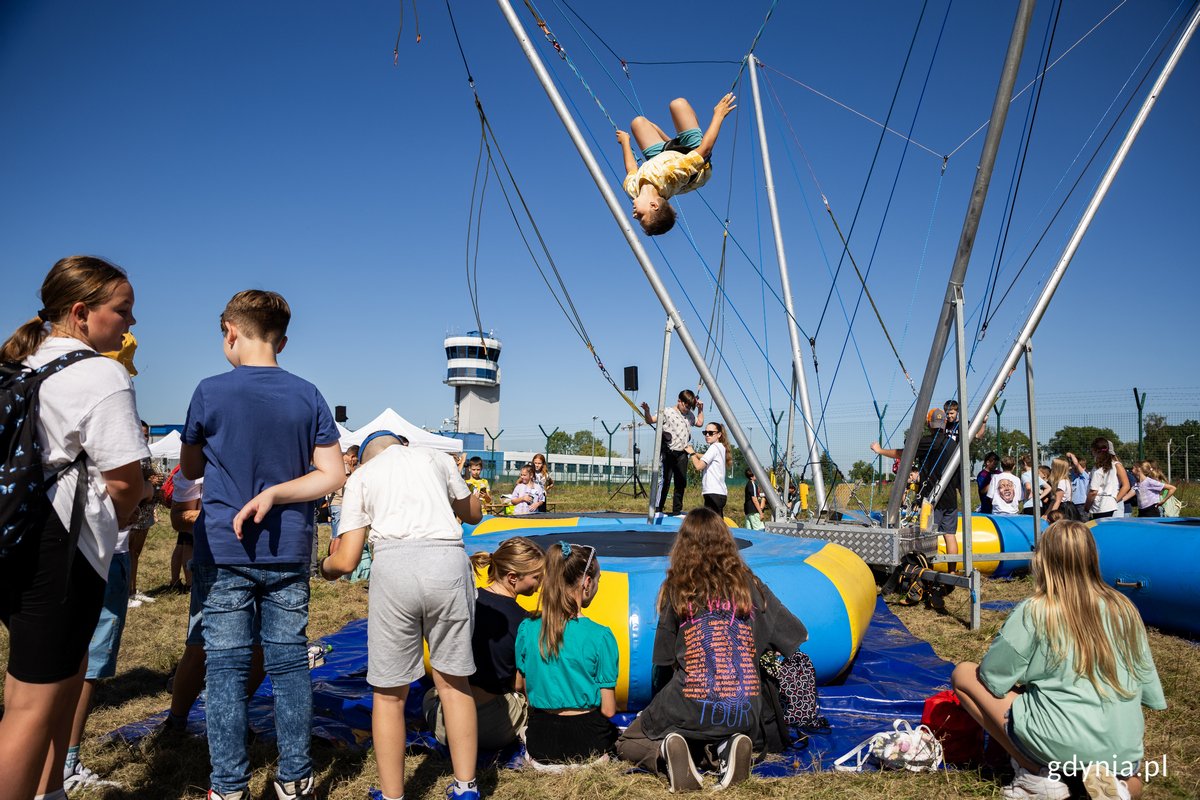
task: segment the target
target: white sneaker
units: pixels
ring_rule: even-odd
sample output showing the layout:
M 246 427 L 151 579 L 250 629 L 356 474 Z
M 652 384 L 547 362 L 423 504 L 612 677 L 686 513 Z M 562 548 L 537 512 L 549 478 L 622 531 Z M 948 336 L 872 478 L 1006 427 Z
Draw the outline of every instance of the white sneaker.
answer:
M 1118 778 L 1105 768 L 1097 769 L 1092 768 L 1088 770 L 1083 780 L 1083 784 L 1091 800 L 1131 800 L 1131 795 L 1126 782 Z
M 122 785 L 118 782 L 103 779 L 95 772 L 87 768 L 81 763 L 76 763 L 75 770 L 64 778 L 63 787 L 65 791 L 70 792 L 79 789 L 99 787 L 118 787 Z
M 128 602 L 127 607 L 131 609 L 133 608 L 137 608 L 143 605 L 143 603 L 140 599 L 132 598 Z
M 143 593 L 139 592 L 133 595 L 132 599 L 146 603 L 151 604 L 157 601 L 153 598 Z
M 1016 773 L 1014 779 L 1010 784 L 1001 789 L 1000 796 L 1009 800 L 1069 800 L 1071 795 L 1069 787 L 1060 780 L 1054 780 L 1047 776 L 1033 773 L 1014 763 Z

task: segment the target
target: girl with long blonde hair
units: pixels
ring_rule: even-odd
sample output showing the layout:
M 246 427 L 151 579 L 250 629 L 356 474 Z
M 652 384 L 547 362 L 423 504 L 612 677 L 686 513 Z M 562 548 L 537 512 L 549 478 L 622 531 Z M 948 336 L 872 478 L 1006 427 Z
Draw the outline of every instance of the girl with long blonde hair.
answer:
M 529 716 L 525 739 L 527 758 L 535 768 L 607 755 L 618 733 L 610 719 L 616 712 L 615 688 L 618 675 L 618 655 L 615 637 L 609 629 L 581 615 L 599 591 L 600 569 L 595 546 L 562 542 L 551 545 L 546 552 L 545 569 L 537 611 L 520 625 L 515 644 L 518 689 L 524 688 L 529 701 Z
M 721 423 L 710 422 L 703 426 L 703 434 L 708 447 L 702 455 L 688 444 L 685 451 L 691 460 L 694 467 L 702 473 L 702 495 L 705 507 L 723 515 L 728 496 L 726 481 L 727 472 L 733 461 L 726 437 L 725 428 Z
M 1139 517 L 1162 517 L 1162 504 L 1176 492 L 1176 486 L 1165 481 L 1162 473 L 1152 461 L 1143 461 L 1132 466 L 1132 472 L 1136 481 L 1129 491 L 1130 496 L 1136 497 Z
M 1143 755 L 1144 720 L 1141 705 L 1158 710 L 1167 707 L 1139 612 L 1125 596 L 1106 584 L 1100 573 L 1096 544 L 1087 525 L 1064 519 L 1047 527 L 1033 558 L 1034 594 L 1014 608 L 980 664 L 965 662 L 956 667 L 951 680 L 962 705 L 1010 754 L 1016 773 L 1015 780 L 1001 791 L 1005 798 L 1068 798 L 1071 792 L 1063 777 L 1080 777 L 1092 798 L 1138 798 L 1143 786 L 1137 772 Z
M 1048 481 L 1051 488 L 1051 492 L 1047 506 L 1043 511 L 1044 516 L 1055 510 L 1062 510 L 1069 520 L 1076 518 L 1070 513 L 1074 510 L 1071 500 L 1070 466 L 1066 458 L 1058 457 L 1052 460 Z M 1071 510 L 1067 511 L 1067 506 L 1071 506 Z
M 528 710 L 526 698 L 516 687 L 515 640 L 520 624 L 530 616 L 518 602 L 518 598 L 531 596 L 538 590 L 544 569 L 545 555 L 539 546 L 527 538 L 518 536 L 503 541 L 495 551 L 474 553 L 469 560 L 477 573 L 482 572 L 486 581 L 477 592 L 475 607 L 475 622 L 472 634 L 472 649 L 476 671 L 467 679 L 475 702 L 478 724 L 478 747 L 485 750 L 498 750 L 514 742 L 526 725 Z M 443 710 L 435 689 L 430 689 L 423 702 L 423 711 L 430 729 L 441 744 L 447 744 Z
M 651 682 L 663 686 L 617 742 L 618 755 L 648 770 L 666 772 L 671 792 L 701 789 L 704 783 L 692 755 L 693 751 L 718 771 L 718 788 L 725 788 L 748 778 L 754 750 L 780 750 L 786 745 L 786 732 L 764 722 L 764 699 L 758 671 L 759 660 L 768 649 L 791 655 L 807 638 L 806 628 L 753 574 L 742 559 L 737 543 L 719 513 L 704 508 L 693 510 L 684 518 L 671 550 L 668 570 L 657 599 L 658 617 L 653 654 L 656 675 Z
M 546 512 L 546 505 L 549 501 L 549 493 L 555 483 L 553 478 L 550 473 L 545 455 L 541 453 L 536 453 L 531 460 L 531 465 L 533 469 L 533 478 L 535 482 L 541 486 L 546 497 L 542 504 L 537 510 L 541 512 Z

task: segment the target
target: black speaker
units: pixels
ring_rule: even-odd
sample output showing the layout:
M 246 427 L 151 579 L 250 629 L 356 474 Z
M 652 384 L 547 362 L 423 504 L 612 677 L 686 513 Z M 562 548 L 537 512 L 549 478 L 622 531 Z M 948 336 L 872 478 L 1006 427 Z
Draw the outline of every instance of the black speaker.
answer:
M 638 370 L 637 366 L 628 366 L 624 368 L 624 390 L 634 392 L 638 391 Z
M 347 407 L 343 405 L 337 405 L 335 408 L 335 421 L 338 423 L 344 423 L 348 420 L 347 411 Z

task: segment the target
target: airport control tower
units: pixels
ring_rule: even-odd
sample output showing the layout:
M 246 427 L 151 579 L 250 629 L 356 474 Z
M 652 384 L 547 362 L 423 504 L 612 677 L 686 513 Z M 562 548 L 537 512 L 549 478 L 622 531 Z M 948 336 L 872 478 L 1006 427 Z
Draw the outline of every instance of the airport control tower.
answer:
M 500 372 L 498 364 L 502 343 L 489 332 L 471 331 L 466 334 L 448 336 L 444 341 L 447 360 L 446 384 L 455 389 L 455 431 L 462 433 L 484 433 L 485 427 L 494 432 L 499 431 L 499 414 Z

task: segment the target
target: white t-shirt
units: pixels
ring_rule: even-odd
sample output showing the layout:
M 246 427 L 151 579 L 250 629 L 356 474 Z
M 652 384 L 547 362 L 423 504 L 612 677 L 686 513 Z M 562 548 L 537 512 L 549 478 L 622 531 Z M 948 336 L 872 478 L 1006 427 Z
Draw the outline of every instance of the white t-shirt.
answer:
M 38 440 L 43 449 L 43 463 L 48 473 L 56 473 L 73 462 L 83 451 L 87 475 L 86 499 L 79 537 L 79 551 L 105 581 L 117 540 L 118 524 L 102 473 L 149 458 L 150 454 L 142 433 L 132 385 L 126 369 L 115 360 L 107 358 L 90 358 L 72 364 L 43 382 L 39 391 Z M 52 505 L 64 527 L 69 527 L 79 469 L 61 471 L 51 492 Z M 26 365 L 36 368 L 72 351 L 91 348 L 79 340 L 63 337 L 48 337 L 34 354 L 23 360 Z
M 175 473 L 173 481 L 172 503 L 193 501 L 202 499 L 204 477 L 192 481 L 183 476 L 182 471 Z
M 464 499 L 471 494 L 449 454 L 427 448 L 393 445 L 359 467 L 346 481 L 339 529 L 344 532 L 370 527 L 369 542 L 385 539 L 414 539 L 462 542 L 462 529 L 450 505 L 451 501 Z
M 1072 503 L 1072 489 L 1070 480 L 1065 478 L 1059 480 L 1055 491 L 1060 491 L 1063 493 L 1062 504 Z M 1053 494 L 1049 500 L 1049 504 L 1053 504 L 1054 499 Z
M 1030 471 L 1026 471 L 1020 475 L 1023 496 L 1025 492 L 1024 486 L 1029 485 L 1032 491 L 1033 483 L 1032 479 L 1033 473 Z M 1033 505 L 1033 495 L 1031 493 L 1025 496 L 1024 504 L 1024 508 L 1032 509 Z M 1043 488 L 1048 486 L 1048 483 L 1038 474 L 1038 493 L 1040 494 Z M 1053 499 L 1051 498 L 1042 505 L 1044 506 Z
M 726 479 L 725 446 L 718 441 L 710 445 L 702 456 L 702 460 L 707 464 L 702 473 L 702 494 L 712 494 L 727 495 Z
M 992 476 L 988 488 L 988 497 L 992 499 L 993 505 L 993 513 L 998 514 L 1016 515 L 1020 513 L 1023 494 L 1021 483 L 1015 474 L 1004 472 L 1000 472 Z
M 1107 470 L 1095 468 L 1090 473 L 1089 491 L 1097 492 L 1089 512 L 1096 513 L 1115 512 L 1119 506 L 1116 497 L 1120 485 L 1117 473 L 1115 468 Z

